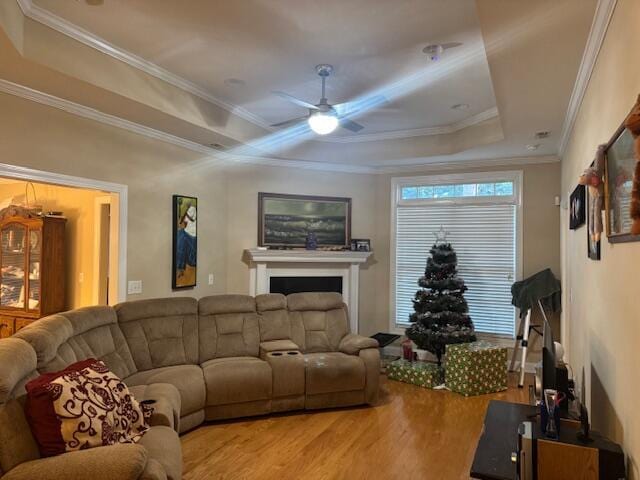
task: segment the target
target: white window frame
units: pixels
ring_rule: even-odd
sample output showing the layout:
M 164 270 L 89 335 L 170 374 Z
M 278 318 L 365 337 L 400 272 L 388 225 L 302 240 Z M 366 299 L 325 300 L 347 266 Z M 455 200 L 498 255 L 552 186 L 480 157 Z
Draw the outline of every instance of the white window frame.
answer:
M 404 177 L 392 177 L 391 182 L 390 260 L 390 283 L 389 331 L 394 333 L 403 335 L 406 328 L 409 324 L 396 323 L 396 230 L 397 206 L 422 205 L 432 204 L 443 205 L 488 204 L 511 204 L 516 206 L 515 217 L 516 224 L 515 231 L 516 264 L 515 273 L 517 282 L 523 278 L 523 227 L 522 216 L 523 200 L 522 196 L 523 174 L 522 169 L 512 171 L 499 171 Z M 508 182 L 513 182 L 513 195 L 505 196 L 485 196 L 418 199 L 402 199 L 402 188 L 406 187 L 426 185 L 445 185 L 467 183 Z M 514 338 L 510 338 L 480 333 L 479 338 L 490 340 L 501 345 L 514 346 L 515 330 Z M 514 323 L 516 330 L 518 323 L 517 312 L 514 312 Z

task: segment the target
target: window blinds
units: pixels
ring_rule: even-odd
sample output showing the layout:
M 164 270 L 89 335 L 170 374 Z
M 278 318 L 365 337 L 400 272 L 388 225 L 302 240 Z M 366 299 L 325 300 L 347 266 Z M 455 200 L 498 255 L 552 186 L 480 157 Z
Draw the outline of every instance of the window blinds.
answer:
M 396 298 L 396 325 L 407 324 L 409 316 L 413 311 L 412 299 L 418 289 L 417 280 L 423 276 L 430 248 L 435 240 L 434 234 L 442 225 L 448 233 L 447 241 L 453 245 L 458 257 L 458 273 L 469 289 L 465 294 L 471 317 L 478 332 L 514 338 L 515 331 L 515 310 L 512 306 L 510 288 L 515 279 L 516 259 L 516 206 L 511 204 L 452 205 L 433 204 L 424 205 L 397 206 L 396 217 L 396 276 L 395 280 Z

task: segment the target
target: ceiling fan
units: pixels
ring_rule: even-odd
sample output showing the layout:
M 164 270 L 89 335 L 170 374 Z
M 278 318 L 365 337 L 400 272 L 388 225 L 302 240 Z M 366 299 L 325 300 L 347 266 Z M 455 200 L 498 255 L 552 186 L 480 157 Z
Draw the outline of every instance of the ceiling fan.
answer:
M 347 115 L 350 115 L 361 109 L 347 103 L 337 104 L 329 104 L 325 94 L 325 87 L 326 79 L 333 71 L 333 67 L 328 64 L 321 64 L 316 66 L 316 72 L 321 77 L 322 83 L 322 94 L 319 103 L 315 105 L 309 102 L 305 101 L 281 91 L 271 92 L 288 101 L 297 105 L 308 109 L 309 113 L 304 116 L 270 125 L 273 127 L 281 127 L 291 125 L 306 120 L 313 131 L 320 135 L 325 135 L 331 133 L 339 126 L 352 132 L 356 133 L 362 130 L 364 126 L 347 118 Z

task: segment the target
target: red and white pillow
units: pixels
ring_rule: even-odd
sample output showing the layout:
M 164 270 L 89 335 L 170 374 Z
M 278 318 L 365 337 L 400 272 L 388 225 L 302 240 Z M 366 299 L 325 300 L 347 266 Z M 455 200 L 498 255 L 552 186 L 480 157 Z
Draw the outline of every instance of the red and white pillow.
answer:
M 88 359 L 73 364 L 59 372 L 43 374 L 26 385 L 27 395 L 25 410 L 26 416 L 40 449 L 41 456 L 51 456 L 72 451 L 119 443 L 137 443 L 149 427 L 147 423 L 152 411 L 151 407 L 139 404 L 130 393 L 126 385 L 108 369 L 104 362 L 94 359 Z

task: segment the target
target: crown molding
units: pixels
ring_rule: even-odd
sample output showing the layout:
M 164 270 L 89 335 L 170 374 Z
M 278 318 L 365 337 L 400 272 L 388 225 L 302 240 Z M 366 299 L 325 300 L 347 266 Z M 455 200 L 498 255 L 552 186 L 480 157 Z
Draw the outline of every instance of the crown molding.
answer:
M 159 79 L 198 97 L 267 130 L 273 130 L 266 121 L 241 107 L 219 99 L 198 85 L 130 52 L 118 47 L 96 35 L 54 14 L 35 4 L 30 0 L 16 0 L 25 16 L 71 38 Z
M 598 0 L 590 31 L 582 58 L 577 77 L 570 99 L 561 134 L 558 157 L 563 158 L 581 106 L 602 45 L 616 5 L 618 0 Z
M 497 106 L 489 109 L 452 124 L 440 126 L 414 129 L 399 130 L 352 136 L 321 138 L 313 139 L 318 141 L 336 143 L 355 143 L 406 138 L 422 136 L 428 136 L 450 134 L 484 121 L 498 116 L 498 111 Z
M 203 88 L 187 79 L 171 72 L 158 65 L 113 44 L 104 39 L 41 7 L 29 0 L 16 0 L 24 15 L 34 21 L 38 22 L 83 44 L 99 51 L 215 105 L 270 132 L 277 131 L 266 120 L 237 105 L 219 99 Z M 497 106 L 452 124 L 434 127 L 400 130 L 352 136 L 337 137 L 312 138 L 311 141 L 316 141 L 334 143 L 353 143 L 448 134 L 452 133 L 494 117 L 498 116 Z
M 397 165 L 367 166 L 280 158 L 231 154 L 161 131 L 64 99 L 2 79 L 0 79 L 0 92 L 58 109 L 71 114 L 153 139 L 171 144 L 206 155 L 207 160 L 228 166 L 256 165 L 303 169 L 344 173 L 371 174 L 384 174 L 401 172 L 447 170 L 463 168 L 484 167 L 558 162 L 559 158 L 551 156 L 505 158 L 493 159 L 467 160 L 444 162 L 430 162 L 428 158 L 415 159 L 400 159 Z M 412 164 L 399 162 L 423 162 Z
M 428 161 L 428 159 L 424 159 L 424 163 L 418 163 L 410 165 L 387 165 L 377 167 L 377 173 L 381 174 L 402 173 L 412 173 L 436 171 L 457 170 L 465 168 L 479 168 L 492 167 L 519 166 L 539 164 L 557 163 L 561 161 L 556 155 L 543 155 L 541 156 L 513 157 L 492 158 L 488 159 L 460 160 L 447 162 L 435 161 Z
M 371 167 L 345 164 L 340 164 L 289 159 L 231 154 L 143 125 L 58 97 L 5 80 L 0 78 L 0 93 L 4 93 L 64 111 L 68 113 L 150 138 L 161 141 L 203 154 L 210 160 L 232 164 L 253 164 L 284 167 L 290 167 L 350 173 L 374 173 L 375 169 Z

